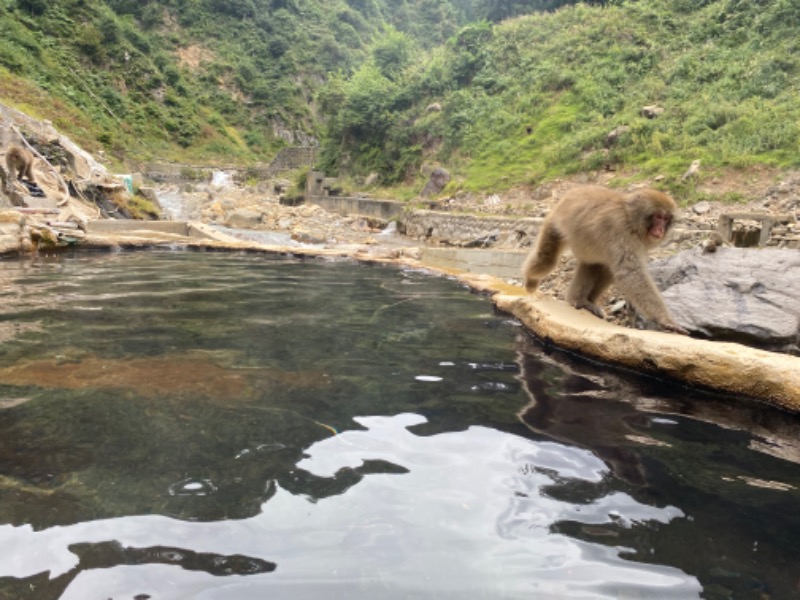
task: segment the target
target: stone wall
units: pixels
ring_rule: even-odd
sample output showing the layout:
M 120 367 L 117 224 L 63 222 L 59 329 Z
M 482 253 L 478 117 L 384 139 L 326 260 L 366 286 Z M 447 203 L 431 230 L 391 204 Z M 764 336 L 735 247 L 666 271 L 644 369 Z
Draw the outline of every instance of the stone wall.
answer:
M 479 247 L 483 245 L 501 246 L 508 248 L 518 248 L 529 247 L 537 234 L 543 219 L 539 218 L 513 218 L 509 217 L 468 215 L 424 210 L 417 210 L 403 215 L 402 222 L 406 235 L 411 238 L 433 242 L 445 242 L 455 245 Z
M 237 183 L 242 183 L 251 178 L 262 180 L 270 179 L 281 173 L 303 167 L 312 167 L 315 160 L 317 148 L 308 146 L 288 147 L 281 150 L 269 164 L 244 168 L 240 167 L 219 167 L 197 166 L 168 163 L 148 163 L 141 165 L 140 169 L 145 176 L 152 181 L 166 183 L 210 182 L 214 172 L 226 172 L 231 174 L 233 180 Z
M 316 148 L 309 146 L 300 146 L 296 147 L 290 147 L 282 149 L 269 165 L 266 170 L 270 177 L 280 172 L 293 170 L 302 167 L 309 167 L 313 166 L 316 156 Z

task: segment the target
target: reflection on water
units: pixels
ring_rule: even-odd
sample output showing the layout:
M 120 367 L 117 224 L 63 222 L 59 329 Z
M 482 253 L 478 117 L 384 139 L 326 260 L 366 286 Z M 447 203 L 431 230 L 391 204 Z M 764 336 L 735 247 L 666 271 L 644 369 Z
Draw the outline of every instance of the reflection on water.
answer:
M 194 253 L 123 254 L 71 256 L 47 263 L 0 262 L 0 323 L 15 326 L 0 350 L 0 598 L 222 598 L 789 598 L 799 592 L 795 549 L 800 527 L 796 511 L 800 481 L 797 419 L 770 409 L 729 402 L 642 378 L 623 376 L 559 353 L 546 353 L 513 322 L 492 312 L 490 303 L 453 282 L 417 272 L 330 262 Z

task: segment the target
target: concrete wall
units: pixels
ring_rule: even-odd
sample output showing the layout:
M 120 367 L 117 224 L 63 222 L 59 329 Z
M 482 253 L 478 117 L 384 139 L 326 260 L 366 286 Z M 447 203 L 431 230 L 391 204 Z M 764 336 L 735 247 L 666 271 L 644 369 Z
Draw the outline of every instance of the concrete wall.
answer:
M 137 230 L 154 231 L 158 232 L 185 236 L 189 234 L 189 229 L 186 222 L 178 221 L 149 221 L 120 219 L 118 220 L 109 219 L 107 220 L 96 220 L 88 222 L 87 227 L 87 233 L 94 234 L 118 234 Z
M 400 202 L 351 197 L 325 196 L 313 196 L 306 199 L 307 203 L 318 205 L 330 212 L 345 215 L 364 215 L 388 221 L 401 217 L 406 206 L 404 203 Z
M 108 219 L 89 221 L 87 225 L 87 233 L 94 234 L 122 235 L 137 232 L 153 232 L 204 239 L 215 239 L 219 237 L 213 229 L 203 223 L 180 221 L 152 221 L 119 219 L 119 220 Z
M 422 262 L 428 265 L 445 269 L 455 269 L 480 274 L 486 274 L 505 279 L 521 279 L 522 264 L 528 251 L 520 250 L 470 249 L 460 248 L 427 248 L 422 248 Z

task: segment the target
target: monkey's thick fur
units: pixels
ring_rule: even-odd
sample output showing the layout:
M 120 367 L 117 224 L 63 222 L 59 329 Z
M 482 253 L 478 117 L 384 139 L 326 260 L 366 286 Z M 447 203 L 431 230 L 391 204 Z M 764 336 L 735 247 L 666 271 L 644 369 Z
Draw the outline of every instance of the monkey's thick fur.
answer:
M 523 268 L 526 290 L 534 293 L 543 278 L 553 270 L 563 250 L 568 246 L 578 262 L 575 274 L 567 293 L 567 300 L 577 308 L 585 308 L 603 319 L 604 314 L 596 302 L 612 282 L 643 317 L 655 322 L 665 330 L 684 334 L 688 333 L 673 320 L 648 272 L 647 263 L 647 252 L 663 241 L 677 214 L 677 205 L 669 195 L 653 189 L 641 189 L 626 195 L 598 186 L 583 186 L 567 192 L 544 221 L 534 249 L 527 258 Z
M 9 176 L 12 180 L 16 174 L 16 179 L 21 179 L 25 176 L 30 182 L 35 183 L 32 170 L 34 158 L 32 153 L 26 149 L 18 146 L 11 146 L 8 150 L 5 158 Z

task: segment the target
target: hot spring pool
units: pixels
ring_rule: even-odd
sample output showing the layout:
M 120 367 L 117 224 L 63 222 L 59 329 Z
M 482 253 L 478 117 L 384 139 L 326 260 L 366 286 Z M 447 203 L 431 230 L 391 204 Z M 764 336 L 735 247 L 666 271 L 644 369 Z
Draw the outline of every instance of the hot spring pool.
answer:
M 338 262 L 190 251 L 63 255 L 55 259 L 0 262 L 0 579 L 0 599 L 332 599 L 791 598 L 800 593 L 800 450 L 798 418 L 764 407 L 698 393 L 651 379 L 631 376 L 540 346 L 514 320 L 494 313 L 490 302 L 453 281 L 416 271 Z

